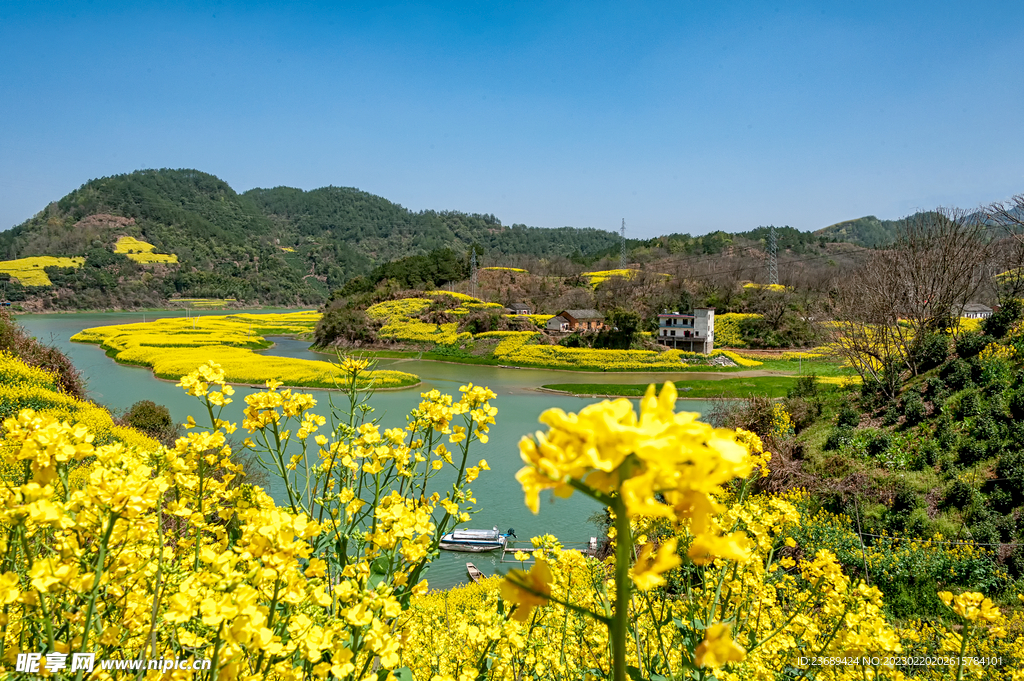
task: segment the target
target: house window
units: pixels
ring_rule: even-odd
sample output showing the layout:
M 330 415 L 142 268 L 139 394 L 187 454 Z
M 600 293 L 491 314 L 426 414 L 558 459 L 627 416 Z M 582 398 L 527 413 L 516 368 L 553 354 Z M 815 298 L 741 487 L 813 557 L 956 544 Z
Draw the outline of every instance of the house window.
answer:
M 675 334 L 675 330 L 672 330 L 671 333 L 672 337 L 673 336 L 677 335 Z

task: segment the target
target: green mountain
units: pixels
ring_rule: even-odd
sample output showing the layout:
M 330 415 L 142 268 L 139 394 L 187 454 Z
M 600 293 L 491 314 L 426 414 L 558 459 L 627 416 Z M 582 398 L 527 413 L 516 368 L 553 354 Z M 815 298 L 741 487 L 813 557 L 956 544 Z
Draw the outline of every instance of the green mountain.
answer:
M 353 276 L 367 273 L 384 262 L 446 248 L 465 254 L 474 243 L 481 252 L 497 257 L 516 254 L 548 257 L 587 255 L 617 244 L 617 234 L 598 230 L 569 228 L 547 229 L 515 225 L 506 228 L 492 215 L 429 211 L 413 212 L 383 198 L 351 188 L 327 187 L 310 191 L 284 187 L 256 189 L 240 194 L 219 178 L 197 170 L 144 170 L 90 181 L 18 226 L 0 233 L 0 258 L 15 259 L 36 256 L 85 256 L 85 265 L 75 268 L 44 267 L 53 287 L 23 287 L 9 280 L 4 284 L 9 300 L 35 299 L 44 307 L 68 308 L 153 306 L 175 294 L 185 297 L 231 298 L 252 303 L 293 305 L 316 303 Z M 153 245 L 154 252 L 177 255 L 178 264 L 142 264 L 112 251 L 120 236 L 131 236 Z
M 900 220 L 881 220 L 873 215 L 851 220 L 843 221 L 815 231 L 814 234 L 832 241 L 843 241 L 869 248 L 876 248 L 886 246 L 894 241 Z

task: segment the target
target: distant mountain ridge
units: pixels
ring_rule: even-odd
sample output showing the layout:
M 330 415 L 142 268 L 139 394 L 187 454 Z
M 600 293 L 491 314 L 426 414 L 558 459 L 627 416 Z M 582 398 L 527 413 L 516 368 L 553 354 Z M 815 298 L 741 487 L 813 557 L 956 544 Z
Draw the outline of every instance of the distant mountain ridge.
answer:
M 456 258 L 467 257 L 472 246 L 493 262 L 517 255 L 549 259 L 567 257 L 584 264 L 602 257 L 618 259 L 619 234 L 590 228 L 505 226 L 493 215 L 429 210 L 414 212 L 384 198 L 353 188 L 330 186 L 307 191 L 290 187 L 256 188 L 240 194 L 214 175 L 191 169 L 144 170 L 91 180 L 28 220 L 0 234 L 0 261 L 40 256 L 84 258 L 80 268 L 44 268 L 53 284 L 49 291 L 19 290 L 16 282 L 3 285 L 11 301 L 42 296 L 48 305 L 62 308 L 133 307 L 161 304 L 171 297 L 219 298 L 275 305 L 316 304 L 353 277 L 366 274 L 385 263 L 449 249 Z M 900 221 L 867 216 L 805 233 L 787 226 L 775 229 L 781 251 L 809 254 L 829 241 L 842 241 L 873 249 L 892 242 Z M 665 254 L 712 255 L 741 248 L 764 248 L 770 232 L 766 227 L 743 232 L 714 232 L 704 235 L 670 234 L 650 239 L 628 239 L 628 252 L 658 249 Z M 112 251 L 117 238 L 131 236 L 152 245 L 155 253 L 176 255 L 178 263 L 139 263 Z
M 893 242 L 895 238 L 900 220 L 883 220 L 872 215 L 840 222 L 815 231 L 816 235 L 822 236 L 829 240 L 844 241 L 868 248 L 877 248 L 885 246 Z
M 306 304 L 317 302 L 352 276 L 368 272 L 383 262 L 447 247 L 466 254 L 473 243 L 494 255 L 529 255 L 551 257 L 593 253 L 617 244 L 617 234 L 593 229 L 504 226 L 492 215 L 429 211 L 414 212 L 383 198 L 352 188 L 327 187 L 310 191 L 285 187 L 254 189 L 240 195 L 219 178 L 199 170 L 143 170 L 89 181 L 20 225 L 0 233 L 0 260 L 39 256 L 92 256 L 97 269 L 112 267 L 108 256 L 118 236 L 134 236 L 154 245 L 158 253 L 177 254 L 180 264 L 169 268 L 135 268 L 115 257 L 114 265 L 122 286 L 102 284 L 108 277 L 94 277 L 88 257 L 83 271 L 57 273 L 62 295 L 81 297 L 101 284 L 104 290 L 90 305 L 126 306 L 151 304 L 176 293 L 183 296 L 229 298 L 275 304 Z M 134 285 L 143 278 L 149 283 L 143 287 Z

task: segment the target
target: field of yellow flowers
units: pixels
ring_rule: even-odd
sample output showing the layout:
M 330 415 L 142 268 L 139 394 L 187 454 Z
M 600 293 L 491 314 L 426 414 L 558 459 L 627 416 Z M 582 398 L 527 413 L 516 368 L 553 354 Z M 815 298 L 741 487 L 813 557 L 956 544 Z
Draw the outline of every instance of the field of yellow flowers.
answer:
M 173 254 L 164 254 L 154 253 L 155 246 L 154 245 L 129 236 L 122 236 L 117 241 L 114 248 L 114 253 L 124 254 L 130 259 L 143 264 L 157 263 L 174 264 L 178 262 L 177 256 Z
M 492 358 L 504 364 L 530 367 L 600 371 L 655 371 L 680 370 L 685 368 L 681 360 L 685 358 L 693 360 L 706 358 L 702 354 L 675 350 L 659 351 L 647 350 L 621 350 L 578 348 L 534 344 L 541 334 L 534 331 L 491 331 L 473 335 L 467 332 L 458 332 L 458 324 L 454 322 L 436 324 L 423 321 L 417 317 L 428 311 L 438 297 L 448 296 L 458 301 L 458 306 L 446 311 L 456 316 L 464 315 L 476 310 L 496 309 L 502 307 L 495 303 L 487 303 L 466 294 L 443 291 L 428 291 L 425 296 L 385 301 L 367 308 L 367 317 L 385 322 L 379 332 L 379 337 L 396 341 L 453 346 L 467 343 L 475 339 L 501 338 L 492 353 Z M 738 365 L 747 368 L 759 366 L 763 363 L 758 359 L 742 356 L 732 351 L 716 350 L 711 354 L 726 356 Z M 546 315 L 531 315 L 530 320 L 539 325 L 551 317 Z
M 794 537 L 801 526 L 799 495 L 773 496 L 752 491 L 773 459 L 753 433 L 714 428 L 675 408 L 675 389 L 649 390 L 638 410 L 626 399 L 593 404 L 573 414 L 550 408 L 539 419 L 546 428 L 518 445 L 524 466 L 517 475 L 527 505 L 536 512 L 540 493 L 583 494 L 605 506 L 613 519 L 611 556 L 604 561 L 564 549 L 550 535 L 533 539 L 533 551 L 516 554 L 522 568 L 470 587 L 432 593 L 423 577 L 444 533 L 468 520 L 476 502 L 469 486 L 490 467 L 470 453 L 486 441 L 498 413 L 490 390 L 467 384 L 457 397 L 427 391 L 403 428 L 381 430 L 357 392 L 366 361 L 343 360 L 348 403 L 320 413 L 316 399 L 268 381 L 266 390 L 248 396 L 241 425 L 220 418 L 233 393 L 222 368 L 210 361 L 182 376 L 178 385 L 196 399 L 200 417 L 170 450 L 143 441 L 97 444 L 86 425 L 25 408 L 3 422 L 0 553 L 4 556 L 0 578 L 0 663 L 10 675 L 20 652 L 92 654 L 97 659 L 210 659 L 210 669 L 169 674 L 169 678 L 473 681 L 535 679 L 830 679 L 984 679 L 1021 681 L 1024 621 L 977 593 L 938 593 L 948 616 L 925 622 L 890 622 L 879 588 L 844 570 L 828 548 L 808 553 Z M 243 444 L 285 483 L 286 499 L 279 505 L 247 482 L 227 438 L 241 428 Z M 28 374 L 11 360 L 4 371 Z
M 98 344 L 118 362 L 150 367 L 159 378 L 176 379 L 197 365 L 212 359 L 221 365 L 229 382 L 260 384 L 271 378 L 290 386 L 313 387 L 335 387 L 345 374 L 338 366 L 329 362 L 260 355 L 253 351 L 271 346 L 266 335 L 292 336 L 311 332 L 319 316 L 316 312 L 216 315 L 182 318 L 166 318 L 151 322 L 96 327 L 84 330 L 72 337 L 71 341 Z M 376 371 L 363 373 L 364 387 L 393 388 L 415 385 L 419 380 L 415 375 L 397 371 Z
M 12 260 L 0 261 L 0 272 L 8 274 L 24 286 L 51 286 L 52 282 L 47 275 L 44 268 L 49 267 L 74 268 L 81 267 L 85 259 L 81 257 L 70 258 L 66 257 L 38 256 Z

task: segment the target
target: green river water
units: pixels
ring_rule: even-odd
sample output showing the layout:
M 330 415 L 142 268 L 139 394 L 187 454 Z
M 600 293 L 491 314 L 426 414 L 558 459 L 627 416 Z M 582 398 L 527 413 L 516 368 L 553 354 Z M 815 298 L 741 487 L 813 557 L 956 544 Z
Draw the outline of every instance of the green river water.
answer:
M 420 393 L 434 388 L 458 396 L 458 387 L 467 383 L 488 386 L 498 395 L 492 403 L 499 410 L 487 445 L 476 444 L 469 454 L 473 462 L 485 457 L 492 470 L 484 473 L 472 486 L 479 510 L 467 525 L 471 527 L 513 529 L 522 541 L 548 532 L 566 543 L 583 543 L 600 534 L 600 528 L 589 519 L 600 510 L 599 504 L 577 494 L 566 500 L 543 496 L 540 514 L 534 515 L 524 506 L 522 490 L 513 475 L 522 465 L 516 445 L 521 437 L 540 428 L 537 420 L 542 411 L 553 406 L 572 412 L 596 400 L 535 391 L 543 384 L 572 382 L 637 383 L 647 380 L 657 382 L 695 376 L 691 374 L 596 374 L 547 370 L 518 369 L 398 359 L 380 361 L 380 368 L 394 368 L 421 376 L 422 384 L 413 389 L 377 393 L 371 402 L 385 427 L 405 426 L 405 415 L 420 401 Z M 162 317 L 181 316 L 182 312 L 143 313 L 91 313 L 36 315 L 18 315 L 18 322 L 37 338 L 67 353 L 86 378 L 90 399 L 113 410 L 124 410 L 138 400 L 148 399 L 167 406 L 176 422 L 183 422 L 189 414 L 200 417 L 197 401 L 170 382 L 156 379 L 148 368 L 118 365 L 97 346 L 70 342 L 70 337 L 87 327 L 148 321 Z M 426 574 L 432 588 L 445 588 L 468 581 L 464 564 L 469 560 L 488 575 L 514 566 L 499 565 L 500 553 L 470 554 L 443 552 Z M 264 354 L 321 360 L 330 358 L 310 351 L 306 342 L 288 338 L 273 338 L 276 344 Z M 225 411 L 225 417 L 240 423 L 244 396 L 256 390 L 237 386 L 234 401 Z M 691 400 L 679 403 L 681 408 L 704 413 L 711 406 L 706 402 Z M 267 489 L 280 504 L 283 500 L 283 485 L 271 476 Z M 325 414 L 326 398 L 324 391 L 311 391 L 322 404 L 316 411 Z M 282 312 L 268 309 L 251 312 Z M 213 311 L 201 314 L 227 314 Z

